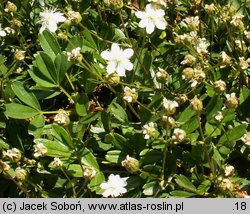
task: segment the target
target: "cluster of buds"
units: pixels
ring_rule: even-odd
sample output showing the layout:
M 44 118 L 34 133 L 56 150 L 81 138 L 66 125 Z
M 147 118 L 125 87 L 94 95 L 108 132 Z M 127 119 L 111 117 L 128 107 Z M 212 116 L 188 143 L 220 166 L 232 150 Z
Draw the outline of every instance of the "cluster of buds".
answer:
M 225 178 L 219 177 L 218 179 L 219 183 L 219 187 L 218 185 L 219 189 L 221 189 L 223 191 L 231 191 L 231 193 L 234 189 L 234 183 L 231 179 L 227 178 Z
M 121 163 L 124 168 L 125 166 L 125 168 L 128 172 L 132 174 L 138 172 L 140 168 L 140 164 L 138 160 L 129 156 L 130 155 L 127 155 L 125 161 L 124 159 Z
M 81 14 L 78 12 L 74 11 L 70 10 L 72 11 L 68 11 L 68 20 L 70 23 L 71 24 L 77 24 L 81 22 L 82 18 Z
M 124 92 L 123 99 L 127 101 L 129 103 L 135 102 L 136 101 L 138 97 L 138 93 L 137 93 L 135 88 L 132 88 L 132 89 L 126 86 L 124 88 Z
M 216 81 L 214 83 L 214 89 L 216 93 L 220 95 L 221 94 L 226 91 L 226 83 L 224 81 L 220 80 Z
M 69 61 L 71 61 L 75 63 L 81 62 L 83 57 L 81 53 L 80 54 L 81 48 L 79 47 L 72 49 L 71 52 L 67 52 L 68 60 Z
M 207 14 L 212 15 L 214 15 L 218 10 L 214 4 L 213 3 L 211 4 L 207 5 L 209 4 L 205 4 L 205 7 L 204 7 Z
M 55 115 L 54 119 L 54 123 L 55 122 L 60 125 L 65 126 L 69 125 L 70 122 L 69 115 L 65 110 L 61 109 L 60 111 L 59 109 L 59 113 Z
M 17 29 L 21 27 L 22 25 L 21 21 L 17 20 L 19 19 L 13 18 L 10 23 L 11 23 L 12 27 L 17 28 Z

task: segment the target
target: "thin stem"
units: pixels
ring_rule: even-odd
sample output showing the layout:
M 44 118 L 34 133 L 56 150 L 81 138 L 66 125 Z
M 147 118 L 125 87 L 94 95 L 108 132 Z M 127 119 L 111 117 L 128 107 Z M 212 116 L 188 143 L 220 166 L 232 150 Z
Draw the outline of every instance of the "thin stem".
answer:
M 65 74 L 68 81 L 71 86 L 71 87 L 73 90 L 74 92 L 75 90 L 75 88 L 67 72 Z
M 67 96 L 70 102 L 70 103 L 74 103 L 74 100 L 73 99 L 69 94 L 63 87 L 59 85 L 60 86 L 58 86 L 63 93 Z

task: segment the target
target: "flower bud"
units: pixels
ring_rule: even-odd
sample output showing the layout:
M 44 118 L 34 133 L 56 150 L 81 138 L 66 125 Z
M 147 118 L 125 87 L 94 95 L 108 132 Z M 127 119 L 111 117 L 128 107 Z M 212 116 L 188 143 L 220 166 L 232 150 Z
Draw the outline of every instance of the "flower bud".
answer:
M 180 63 L 183 65 L 192 65 L 196 60 L 197 59 L 193 56 L 189 54 L 185 56 L 183 61 Z
M 163 83 L 167 82 L 168 78 L 169 78 L 169 74 L 164 69 L 158 68 L 159 70 L 156 74 L 157 81 L 161 83 Z
M 223 112 L 219 111 L 215 114 L 214 118 L 217 122 L 221 122 L 223 119 L 224 118 L 222 113 Z
M 226 94 L 226 98 L 227 98 L 226 102 L 226 106 L 229 108 L 234 108 L 234 109 L 238 107 L 238 99 L 235 94 L 236 93 L 232 93 L 230 94 Z
M 120 82 L 120 77 L 117 73 L 113 73 L 109 75 L 108 74 L 107 80 L 108 78 L 108 82 L 110 85 L 114 85 L 115 86 L 119 84 Z
M 69 61 L 76 63 L 81 62 L 83 57 L 81 53 L 80 54 L 81 48 L 79 47 L 72 49 L 71 52 L 67 52 L 68 60 Z
M 172 138 L 175 142 L 175 144 L 177 144 L 185 139 L 186 135 L 186 132 L 184 130 L 177 128 L 175 128 L 173 132 L 173 134 Z
M 224 81 L 220 80 L 216 81 L 214 83 L 214 89 L 217 94 L 222 94 L 226 89 L 226 83 Z
M 124 159 L 121 163 L 123 167 L 125 167 L 128 172 L 133 174 L 134 173 L 138 172 L 140 168 L 140 164 L 138 160 L 134 158 L 130 157 L 128 156 L 130 155 L 127 155 L 125 161 Z
M 194 73 L 194 69 L 190 67 L 188 67 L 184 69 L 182 73 L 182 78 L 184 79 L 188 79 L 188 80 L 193 78 Z
M 59 168 L 63 166 L 63 164 L 61 160 L 59 159 L 61 158 L 54 158 L 54 160 L 50 163 L 50 167 L 53 168 Z
M 21 168 L 22 167 L 17 167 L 15 170 L 15 178 L 20 181 L 22 181 L 26 180 L 27 176 L 27 171 L 26 170 Z
M 166 114 L 169 115 L 173 115 L 176 111 L 176 107 L 180 106 L 179 105 L 176 101 L 169 100 L 165 98 L 163 98 L 163 106 Z
M 11 22 L 12 26 L 16 28 L 20 28 L 22 25 L 21 21 L 20 21 L 15 18 L 13 18 Z
M 231 179 L 225 178 L 223 179 L 222 180 L 220 184 L 219 183 L 219 188 L 223 191 L 233 191 L 234 189 L 234 184 Z
M 244 134 L 242 138 L 241 136 L 242 143 L 243 142 L 245 145 L 250 147 L 250 132 L 248 132 Z
M 77 24 L 81 22 L 82 18 L 82 17 L 80 13 L 75 11 L 69 11 L 68 14 L 68 20 L 73 24 Z
M 122 8 L 123 6 L 123 0 L 103 0 L 106 7 L 110 8 L 112 10 L 118 10 Z
M 15 4 L 9 1 L 8 1 L 5 7 L 4 11 L 8 13 L 13 13 L 17 11 L 17 8 Z
M 198 112 L 202 111 L 203 107 L 203 105 L 202 101 L 195 96 L 190 102 L 190 105 L 191 109 L 197 112 Z
M 61 109 L 57 115 L 55 115 L 54 120 L 57 124 L 64 126 L 65 126 L 69 125 L 70 121 L 68 113 L 64 110 Z
M 104 138 L 104 142 L 109 143 L 111 143 L 112 142 L 114 138 L 112 134 L 108 133 L 110 134 L 106 134 Z
M 224 68 L 230 66 L 232 63 L 231 57 L 227 55 L 225 51 L 222 51 L 220 59 L 221 60 L 221 64 L 220 68 Z
M 14 53 L 14 59 L 17 61 L 23 61 L 25 57 L 25 51 L 21 50 L 16 50 Z

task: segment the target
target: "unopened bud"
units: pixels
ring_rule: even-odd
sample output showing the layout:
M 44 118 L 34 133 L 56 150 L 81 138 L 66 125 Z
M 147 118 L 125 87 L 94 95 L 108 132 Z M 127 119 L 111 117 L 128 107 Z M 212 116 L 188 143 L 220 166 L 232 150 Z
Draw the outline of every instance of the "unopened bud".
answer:
M 167 82 L 168 78 L 169 78 L 169 74 L 163 69 L 159 68 L 159 70 L 156 74 L 157 81 L 163 83 Z
M 63 126 L 67 126 L 70 122 L 69 116 L 67 112 L 64 110 L 59 110 L 59 113 L 54 117 L 54 121 L 58 124 Z
M 110 8 L 112 10 L 117 10 L 122 8 L 123 6 L 123 0 L 103 0 L 106 7 Z
M 26 180 L 27 176 L 27 171 L 26 170 L 21 168 L 22 167 L 17 167 L 15 170 L 15 178 L 20 181 L 22 181 Z
M 123 167 L 125 167 L 128 172 L 133 174 L 134 173 L 138 172 L 140 168 L 140 164 L 138 160 L 129 156 L 130 155 L 127 155 L 125 161 L 124 159 L 121 163 Z
M 75 11 L 69 11 L 68 14 L 68 20 L 73 24 L 77 24 L 81 22 L 82 18 L 82 17 L 80 13 Z
M 96 171 L 94 168 L 86 168 L 84 171 L 84 177 L 88 179 L 89 180 L 93 179 L 95 176 L 97 172 Z
M 232 93 L 230 94 L 226 94 L 226 98 L 227 98 L 226 102 L 226 106 L 229 108 L 234 108 L 234 109 L 238 107 L 238 99 L 235 94 L 236 93 Z
M 9 159 L 14 162 L 18 162 L 21 158 L 21 154 L 20 150 L 17 149 L 17 148 L 13 148 L 11 149 L 3 152 L 3 156 L 8 158 Z
M 214 89 L 217 94 L 222 94 L 226 89 L 226 83 L 224 81 L 220 80 L 216 81 L 214 83 Z
M 191 109 L 197 112 L 198 112 L 202 111 L 203 107 L 203 105 L 202 101 L 195 96 L 190 102 L 190 105 Z
M 123 99 L 127 101 L 128 103 L 132 103 L 136 101 L 138 97 L 138 93 L 137 93 L 135 88 L 132 88 L 132 89 L 126 86 L 125 85 Z
M 174 118 L 169 116 L 163 116 L 162 119 L 163 122 L 165 123 L 166 127 L 171 128 L 171 127 L 175 127 L 176 122 Z
M 193 78 L 194 73 L 194 69 L 190 67 L 188 67 L 184 69 L 182 73 L 182 78 L 184 79 L 188 79 L 188 80 Z
M 117 73 L 113 73 L 109 75 L 108 74 L 107 80 L 108 78 L 108 82 L 110 85 L 114 85 L 115 86 L 120 83 L 120 77 Z

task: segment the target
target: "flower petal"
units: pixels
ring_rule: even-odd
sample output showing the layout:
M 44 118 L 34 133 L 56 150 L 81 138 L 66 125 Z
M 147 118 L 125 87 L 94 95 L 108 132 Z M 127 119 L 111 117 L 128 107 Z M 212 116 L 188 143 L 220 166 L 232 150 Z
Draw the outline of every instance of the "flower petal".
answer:
M 151 22 L 150 24 L 149 22 L 146 28 L 146 32 L 149 34 L 153 33 L 154 29 L 155 29 L 155 25 Z
M 111 51 L 105 51 L 101 52 L 101 57 L 106 60 L 112 60 L 113 56 L 112 58 L 113 55 L 109 52 Z
M 166 24 L 165 20 L 158 20 L 158 22 L 157 20 L 155 24 L 158 29 L 164 30 L 166 28 Z
M 128 58 L 132 57 L 134 53 L 133 49 L 129 48 L 127 50 L 126 48 L 123 52 L 124 56 L 127 58 Z

